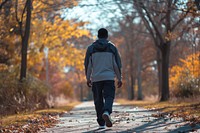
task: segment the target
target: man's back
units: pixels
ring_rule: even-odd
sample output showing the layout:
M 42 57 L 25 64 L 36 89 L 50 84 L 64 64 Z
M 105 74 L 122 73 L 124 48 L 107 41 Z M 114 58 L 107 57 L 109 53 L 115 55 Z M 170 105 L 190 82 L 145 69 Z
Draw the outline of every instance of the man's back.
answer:
M 93 44 L 94 46 L 94 50 L 91 57 L 93 70 L 92 73 L 92 81 L 96 81 L 109 80 L 113 80 L 113 79 L 115 76 L 113 60 L 114 56 L 110 48 L 112 44 L 109 43 L 103 40 L 99 40 Z M 102 46 L 100 45 L 104 45 L 104 50 L 102 50 Z
M 88 53 L 87 53 L 89 57 L 87 57 L 88 59 L 88 67 L 85 68 L 89 68 L 86 73 L 87 74 L 87 78 L 90 78 L 91 75 L 92 82 L 95 82 L 105 80 L 114 80 L 115 74 L 119 77 L 120 77 L 120 69 L 121 65 L 116 63 L 117 62 L 121 63 L 120 59 L 117 59 L 117 55 L 116 48 L 112 43 L 105 39 L 98 39 L 98 40 L 88 47 Z

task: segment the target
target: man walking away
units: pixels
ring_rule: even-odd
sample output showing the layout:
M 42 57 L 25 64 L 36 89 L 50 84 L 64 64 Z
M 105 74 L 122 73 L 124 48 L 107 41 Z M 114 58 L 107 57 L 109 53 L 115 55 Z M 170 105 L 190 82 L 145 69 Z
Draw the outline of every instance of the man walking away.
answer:
M 97 117 L 97 121 L 100 127 L 98 128 L 105 128 L 105 124 L 108 127 L 112 127 L 112 122 L 110 116 L 112 112 L 112 108 L 115 95 L 115 85 L 114 80 L 116 75 L 118 81 L 117 85 L 119 89 L 122 85 L 121 66 L 121 61 L 120 56 L 117 49 L 114 44 L 107 40 L 108 36 L 108 31 L 104 28 L 102 28 L 98 30 L 98 39 L 92 44 L 87 48 L 84 65 L 85 65 L 85 72 L 87 80 L 87 83 L 88 87 L 92 87 L 92 90 L 93 94 L 96 113 Z

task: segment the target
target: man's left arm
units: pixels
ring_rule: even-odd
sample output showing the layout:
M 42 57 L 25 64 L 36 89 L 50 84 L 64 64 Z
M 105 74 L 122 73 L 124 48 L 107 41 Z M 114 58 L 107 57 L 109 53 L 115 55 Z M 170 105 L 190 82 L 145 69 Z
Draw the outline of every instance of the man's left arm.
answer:
M 85 56 L 84 64 L 85 68 L 85 75 L 87 75 L 87 71 L 89 62 L 89 55 L 90 57 L 89 48 L 88 46 Z
M 122 75 L 121 68 L 122 70 L 121 58 L 119 53 L 116 47 L 114 48 L 116 48 L 115 51 L 115 55 L 114 64 L 115 72 L 117 76 L 118 80 L 118 82 L 117 85 L 118 83 L 118 87 L 119 89 L 122 85 Z
M 92 70 L 91 58 L 89 48 L 89 46 L 86 52 L 84 64 L 85 68 L 85 76 L 86 74 L 87 83 L 88 87 L 91 87 L 91 79 L 90 78 Z
M 86 76 L 87 82 L 88 87 L 91 87 L 92 83 L 91 82 L 91 78 L 92 68 L 92 64 L 91 60 L 92 60 L 90 55 L 89 60 L 89 64 L 88 64 Z

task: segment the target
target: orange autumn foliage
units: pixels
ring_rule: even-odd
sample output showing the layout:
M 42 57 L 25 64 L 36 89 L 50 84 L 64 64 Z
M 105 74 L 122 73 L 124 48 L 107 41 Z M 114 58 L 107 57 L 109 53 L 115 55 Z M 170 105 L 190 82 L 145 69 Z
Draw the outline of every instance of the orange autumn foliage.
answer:
M 181 65 L 178 65 L 171 68 L 170 73 L 171 73 L 170 80 L 170 85 L 171 91 L 173 96 L 180 96 L 187 97 L 194 96 L 200 94 L 200 52 L 198 52 L 198 53 L 190 55 L 185 59 L 180 59 L 181 63 Z

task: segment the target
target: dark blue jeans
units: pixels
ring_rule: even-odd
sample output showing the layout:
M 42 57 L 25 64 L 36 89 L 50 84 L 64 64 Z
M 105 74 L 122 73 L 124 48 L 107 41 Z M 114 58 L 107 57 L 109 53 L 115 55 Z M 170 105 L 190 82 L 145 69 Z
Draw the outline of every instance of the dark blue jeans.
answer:
M 103 111 L 108 111 L 110 115 L 112 112 L 112 108 L 115 95 L 115 85 L 113 80 L 104 80 L 106 81 L 102 81 L 94 82 L 92 84 L 92 88 L 94 100 L 95 108 L 97 116 L 97 121 L 100 126 L 101 126 L 105 125 L 105 121 L 103 120 L 102 115 L 105 112 Z

